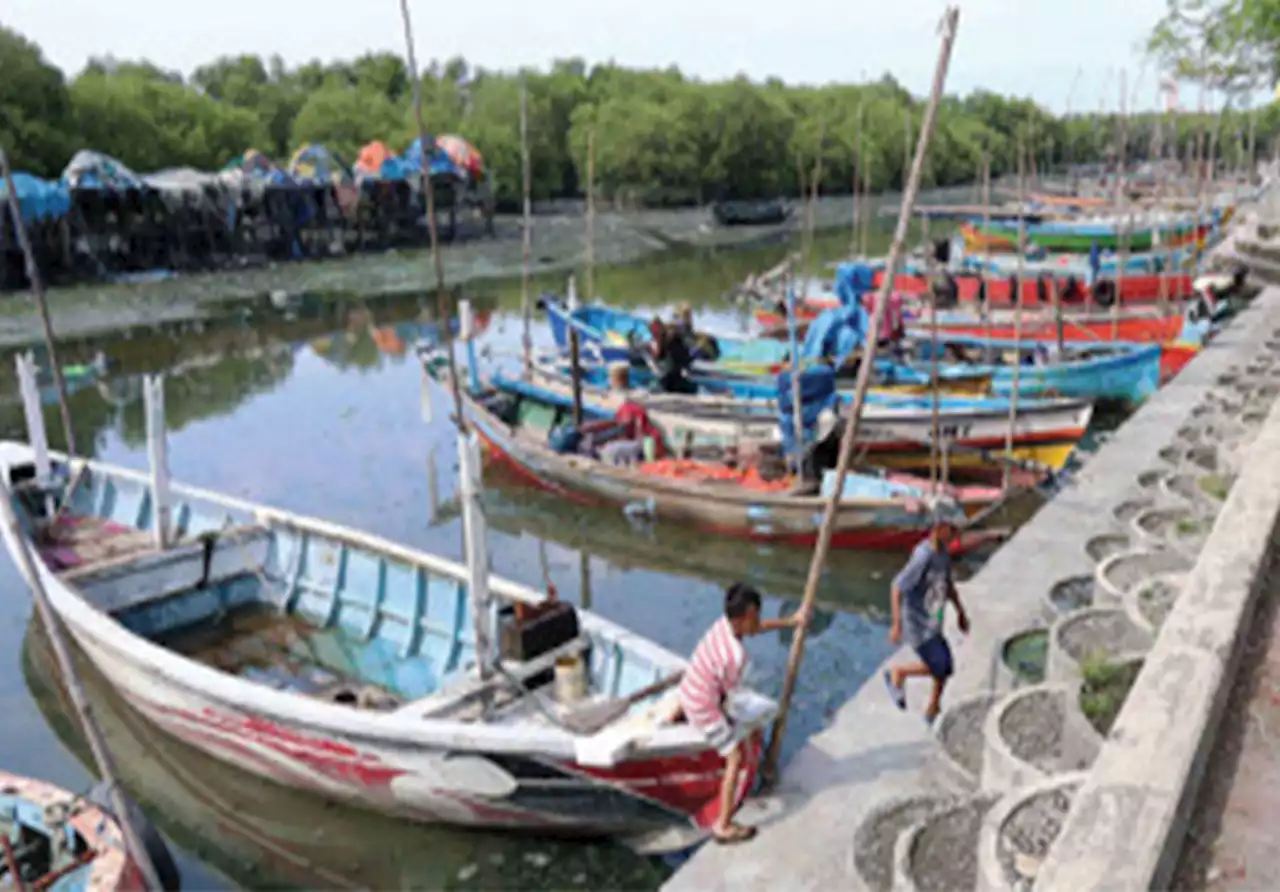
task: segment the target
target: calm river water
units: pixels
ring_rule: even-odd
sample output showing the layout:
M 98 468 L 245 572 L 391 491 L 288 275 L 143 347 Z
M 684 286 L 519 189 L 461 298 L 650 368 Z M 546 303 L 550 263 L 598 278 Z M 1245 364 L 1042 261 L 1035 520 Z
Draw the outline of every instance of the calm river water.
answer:
M 140 374 L 165 371 L 172 472 L 181 481 L 347 524 L 456 558 L 461 557 L 461 527 L 455 508 L 456 447 L 443 393 L 436 392 L 434 422 L 424 423 L 412 339 L 431 328 L 434 300 L 364 303 L 354 296 L 348 302 L 301 302 L 282 311 L 238 308 L 225 319 L 70 344 L 63 363 L 107 359 L 109 371 L 99 379 L 75 382 L 72 410 L 81 450 L 125 466 L 145 468 Z M 86 676 L 126 784 L 173 843 L 188 888 L 654 888 L 671 872 L 673 861 L 641 858 L 611 844 L 559 842 L 400 824 L 285 790 L 238 773 L 159 735 L 88 672 Z M 561 593 L 679 652 L 687 652 L 718 614 L 722 587 L 740 577 L 754 582 L 767 594 L 767 616 L 796 610 L 809 553 L 755 547 L 679 529 L 634 526 L 619 511 L 582 509 L 489 475 L 486 494 L 494 570 L 540 588 L 544 568 Z M 80 790 L 91 784 L 86 752 L 69 717 L 25 588 L 7 557 L 0 564 L 0 766 Z M 884 621 L 888 582 L 901 556 L 837 554 L 827 569 L 785 746 L 791 755 L 889 654 Z M 657 309 L 686 299 L 699 307 L 703 323 L 724 330 L 746 323 L 714 298 L 746 274 L 777 261 L 783 246 L 756 251 L 671 257 L 645 265 L 597 271 L 597 292 L 612 301 Z M 511 362 L 520 340 L 519 283 L 502 282 L 466 295 L 491 317 L 480 348 L 494 362 Z M 756 685 L 777 692 L 790 638 L 775 636 L 749 642 Z M 26 439 L 9 356 L 0 357 L 0 437 Z M 835 257 L 848 243 L 847 232 L 819 238 L 818 253 Z M 48 406 L 50 437 L 59 440 L 56 406 Z M 535 319 L 535 342 L 549 344 L 544 324 Z

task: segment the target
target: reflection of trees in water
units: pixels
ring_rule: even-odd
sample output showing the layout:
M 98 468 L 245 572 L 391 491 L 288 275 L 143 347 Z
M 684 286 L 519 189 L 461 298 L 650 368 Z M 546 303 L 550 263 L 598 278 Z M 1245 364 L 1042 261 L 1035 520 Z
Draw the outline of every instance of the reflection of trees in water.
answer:
M 587 878 L 587 888 L 657 888 L 666 874 L 655 862 L 635 856 L 616 846 L 564 843 L 410 823 L 330 803 L 310 794 L 281 787 L 224 764 L 164 734 L 125 703 L 73 645 L 77 668 L 122 782 L 158 828 L 183 849 L 220 870 L 241 888 L 352 889 L 446 888 L 465 889 L 524 888 L 558 889 L 584 885 L 577 877 Z M 27 627 L 22 654 L 23 677 L 41 714 L 64 746 L 91 772 L 93 761 L 76 725 L 45 636 L 34 618 Z M 536 870 L 526 857 L 537 857 Z
M 168 431 L 177 432 L 194 422 L 231 413 L 250 397 L 271 391 L 284 382 L 294 368 L 294 354 L 291 346 L 280 344 L 254 351 L 252 355 L 211 358 L 207 363 L 165 375 L 165 412 Z M 124 402 L 120 409 L 121 437 L 129 446 L 138 446 L 145 442 L 145 422 L 144 403 L 139 397 Z

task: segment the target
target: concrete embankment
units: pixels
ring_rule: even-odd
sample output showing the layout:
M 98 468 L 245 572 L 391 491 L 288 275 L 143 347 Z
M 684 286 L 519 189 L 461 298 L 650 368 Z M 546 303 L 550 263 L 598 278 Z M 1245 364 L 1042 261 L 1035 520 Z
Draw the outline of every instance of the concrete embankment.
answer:
M 958 666 L 942 714 L 932 731 L 919 717 L 924 688 L 910 688 L 911 708 L 904 714 L 892 706 L 877 673 L 787 765 L 778 793 L 786 808 L 744 847 L 705 846 L 667 883 L 667 890 L 756 889 L 1148 889 L 1166 885 L 1184 842 L 1186 822 L 1235 672 L 1241 629 L 1249 625 L 1269 567 L 1280 500 L 1280 410 L 1272 410 L 1280 389 L 1280 288 L 1265 288 L 1227 329 L 1105 443 L 1069 485 L 960 589 L 974 624 L 967 639 L 950 629 Z M 1045 649 L 1045 660 L 1029 666 L 1015 655 L 1029 638 Z

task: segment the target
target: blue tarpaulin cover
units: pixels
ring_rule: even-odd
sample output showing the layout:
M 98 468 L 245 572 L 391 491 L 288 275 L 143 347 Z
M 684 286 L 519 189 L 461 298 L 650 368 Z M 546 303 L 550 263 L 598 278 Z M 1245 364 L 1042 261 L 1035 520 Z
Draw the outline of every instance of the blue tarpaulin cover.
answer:
M 803 426 L 803 442 L 807 443 L 813 438 L 815 426 L 819 416 L 824 410 L 836 407 L 839 399 L 837 391 L 835 370 L 825 365 L 819 365 L 800 372 L 800 383 L 801 422 Z M 784 454 L 792 454 L 795 450 L 794 414 L 790 371 L 784 371 L 777 376 L 777 402 Z
M 443 150 L 436 146 L 431 150 L 429 172 L 432 177 L 449 175 L 464 180 L 468 178 L 466 171 L 456 165 Z M 421 139 L 416 138 L 403 154 L 401 160 L 409 172 L 420 172 L 422 161 Z
M 45 180 L 24 172 L 14 171 L 12 175 L 23 221 L 28 224 L 58 219 L 67 214 L 71 206 L 70 194 L 67 188 L 60 183 Z M 0 200 L 7 202 L 8 198 L 7 185 L 0 178 Z M 7 216 L 7 206 L 3 212 Z
M 837 268 L 834 283 L 834 291 L 843 306 L 860 306 L 862 295 L 873 290 L 875 271 L 874 267 L 865 263 L 842 263 Z

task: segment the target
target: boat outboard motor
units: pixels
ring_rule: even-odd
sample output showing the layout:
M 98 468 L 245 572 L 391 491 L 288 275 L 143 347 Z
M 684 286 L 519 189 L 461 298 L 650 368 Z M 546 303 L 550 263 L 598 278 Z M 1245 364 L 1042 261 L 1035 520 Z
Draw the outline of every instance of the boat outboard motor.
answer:
M 127 820 L 138 834 L 165 892 L 177 892 L 181 886 L 181 874 L 163 837 L 132 798 L 121 791 L 128 815 L 116 815 L 111 806 L 110 785 L 105 781 L 98 781 L 83 798 L 115 819 L 119 824 Z

